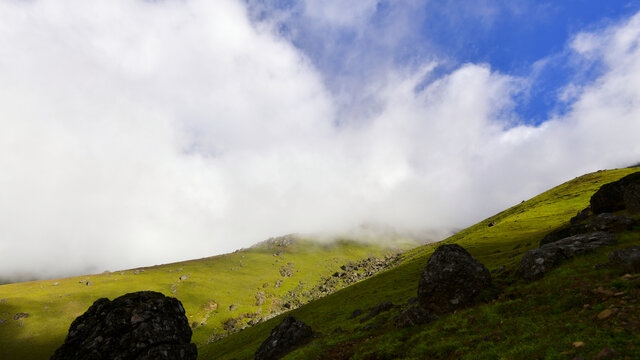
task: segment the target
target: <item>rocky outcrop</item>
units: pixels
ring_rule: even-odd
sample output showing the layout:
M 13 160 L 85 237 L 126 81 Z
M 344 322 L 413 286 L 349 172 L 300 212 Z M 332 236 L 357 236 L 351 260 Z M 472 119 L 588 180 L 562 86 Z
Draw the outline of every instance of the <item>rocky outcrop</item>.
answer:
M 419 325 L 426 324 L 439 318 L 435 315 L 432 315 L 426 312 L 422 307 L 418 306 L 412 306 L 407 309 L 403 311 L 398 315 L 394 319 L 394 325 L 398 328 L 405 328 L 414 326 Z
M 626 248 L 614 251 L 608 256 L 611 265 L 622 267 L 625 272 L 640 272 L 640 246 L 632 246 Z
M 599 231 L 617 232 L 631 229 L 635 225 L 635 221 L 633 219 L 626 216 L 608 213 L 601 213 L 585 223 L 575 223 L 555 230 L 545 236 L 540 242 L 540 246 L 555 242 L 562 239 L 576 235 Z
M 309 340 L 313 334 L 311 327 L 307 325 L 303 322 L 291 316 L 287 316 L 279 325 L 272 329 L 270 336 L 264 341 L 255 353 L 255 360 L 268 360 L 280 358 Z
M 105 298 L 98 299 L 84 314 L 75 319 L 71 325 L 64 344 L 54 354 L 51 360 L 66 359 L 114 359 L 119 360 L 134 359 L 138 360 L 165 359 L 197 359 L 197 349 L 195 344 L 190 343 L 192 334 L 182 305 L 178 299 L 167 297 L 157 292 L 143 291 L 124 295 L 111 301 Z
M 556 267 L 565 260 L 594 250 L 603 246 L 615 244 L 615 237 L 613 233 L 600 231 L 584 234 L 580 234 L 572 236 L 550 243 L 546 244 L 539 248 L 527 251 L 521 260 L 518 272 L 524 278 L 528 280 L 535 280 L 543 277 L 546 272 Z
M 626 176 L 617 181 L 603 185 L 591 198 L 590 203 L 593 213 L 598 214 L 606 212 L 614 212 L 625 209 L 630 205 L 632 209 L 635 209 L 635 201 L 640 195 L 637 190 L 640 186 L 640 171 Z
M 456 244 L 451 244 L 438 247 L 428 261 L 424 269 L 418 285 L 418 300 L 421 307 L 431 314 L 442 314 L 471 305 L 475 296 L 491 284 L 491 276 L 489 270 L 469 254 L 464 248 Z

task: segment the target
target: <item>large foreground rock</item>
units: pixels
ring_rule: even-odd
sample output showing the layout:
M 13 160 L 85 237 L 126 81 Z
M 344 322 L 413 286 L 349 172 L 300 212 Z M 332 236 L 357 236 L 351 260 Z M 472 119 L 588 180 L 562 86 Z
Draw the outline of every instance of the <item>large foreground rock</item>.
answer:
M 590 203 L 593 213 L 597 214 L 605 212 L 615 212 L 626 208 L 625 197 L 633 209 L 634 207 L 634 201 L 636 201 L 640 195 L 637 191 L 640 190 L 640 171 L 626 176 L 617 181 L 603 185 L 591 198 Z
M 421 307 L 431 314 L 442 314 L 471 305 L 475 296 L 491 284 L 491 275 L 487 268 L 470 255 L 464 248 L 456 244 L 450 244 L 438 247 L 428 261 L 424 269 L 418 285 L 418 300 Z
M 279 325 L 272 329 L 270 336 L 263 342 L 255 354 L 255 360 L 265 360 L 278 359 L 302 344 L 312 337 L 313 333 L 311 327 L 307 325 L 303 322 L 291 316 L 287 316 Z
M 546 244 L 539 248 L 530 250 L 522 257 L 519 269 L 519 274 L 524 278 L 530 280 L 535 280 L 543 277 L 546 272 L 556 267 L 565 260 L 594 250 L 600 247 L 615 244 L 615 237 L 613 233 L 599 231 L 590 233 L 571 236 L 551 243 Z
M 143 291 L 124 295 L 111 301 L 105 298 L 98 299 L 84 314 L 75 319 L 71 325 L 65 342 L 52 356 L 52 360 L 64 359 L 119 360 L 186 359 L 195 360 L 197 356 L 197 347 L 190 343 L 192 334 L 182 305 L 178 299 L 167 297 L 157 292 Z

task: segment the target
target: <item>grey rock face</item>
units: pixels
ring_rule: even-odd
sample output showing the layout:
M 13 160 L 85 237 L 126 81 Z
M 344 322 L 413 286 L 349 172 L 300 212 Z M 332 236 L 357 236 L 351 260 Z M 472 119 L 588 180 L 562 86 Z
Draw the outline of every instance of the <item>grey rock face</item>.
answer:
M 456 244 L 439 246 L 433 254 L 424 269 L 418 285 L 418 300 L 421 307 L 431 314 L 443 314 L 472 304 L 474 297 L 481 291 L 491 284 L 491 275 L 487 268 L 470 255 L 465 249 Z
M 51 360 L 66 359 L 112 359 L 116 360 L 135 359 L 183 359 L 196 360 L 197 350 L 195 344 L 190 343 L 192 334 L 182 304 L 175 298 L 165 297 L 162 293 L 147 291 L 125 294 L 111 301 L 105 298 L 98 299 L 85 313 L 74 320 L 64 343 L 52 356 Z
M 540 242 L 541 247 L 547 244 L 551 243 L 576 235 L 599 231 L 617 232 L 631 229 L 635 223 L 633 219 L 625 216 L 608 213 L 601 213 L 587 222 L 582 224 L 575 224 L 557 229 L 546 235 Z
M 313 333 L 311 328 L 303 322 L 291 316 L 286 316 L 282 323 L 272 329 L 270 336 L 263 342 L 255 354 L 255 360 L 264 360 L 277 359 L 283 356 L 305 342 L 312 337 Z
M 625 271 L 630 272 L 640 272 L 640 246 L 633 246 L 614 251 L 609 255 L 609 260 L 612 265 L 621 266 Z
M 613 233 L 597 231 L 585 234 L 574 235 L 554 242 L 546 244 L 539 248 L 530 250 L 523 255 L 519 269 L 519 274 L 524 278 L 528 280 L 535 280 L 543 277 L 546 272 L 556 267 L 564 260 L 570 258 L 592 251 L 600 247 L 615 244 L 615 237 Z
M 631 218 L 624 216 L 608 213 L 601 213 L 588 223 L 588 224 L 593 231 L 612 231 L 614 232 L 627 230 L 632 228 L 635 223 L 635 221 Z

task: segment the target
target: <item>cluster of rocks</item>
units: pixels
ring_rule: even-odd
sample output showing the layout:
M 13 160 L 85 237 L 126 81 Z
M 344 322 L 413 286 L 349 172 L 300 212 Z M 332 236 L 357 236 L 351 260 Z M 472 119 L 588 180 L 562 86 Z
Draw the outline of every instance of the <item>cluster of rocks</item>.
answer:
M 242 313 L 235 317 L 230 318 L 223 322 L 222 326 L 225 331 L 229 334 L 237 332 L 242 330 L 249 326 L 252 326 L 262 321 L 262 311 L 259 307 L 256 312 L 250 312 Z M 244 319 L 251 319 L 245 322 Z
M 166 297 L 162 293 L 147 291 L 125 294 L 111 301 L 105 298 L 98 299 L 84 314 L 74 320 L 64 343 L 52 356 L 51 360 L 72 359 L 134 359 L 138 360 L 155 359 L 185 359 L 194 360 L 197 356 L 196 344 L 190 343 L 192 334 L 183 306 L 177 299 Z
M 543 277 L 545 273 L 561 264 L 565 260 L 590 252 L 603 246 L 615 245 L 616 241 L 615 233 L 633 228 L 636 224 L 635 220 L 627 216 L 611 213 L 616 211 L 627 210 L 630 214 L 640 211 L 637 203 L 640 198 L 640 172 L 626 176 L 615 182 L 603 185 L 591 198 L 589 207 L 581 211 L 571 220 L 569 225 L 557 229 L 546 235 L 540 242 L 540 248 L 530 250 L 522 257 L 518 273 L 527 280 L 535 280 Z M 635 265 L 633 259 L 637 258 L 637 252 L 624 249 L 609 257 L 612 263 L 618 262 L 632 269 Z
M 334 272 L 331 276 L 322 277 L 319 282 L 308 290 L 304 290 L 303 284 L 288 292 L 281 302 L 281 310 L 284 311 L 294 309 L 310 301 L 316 300 L 352 284 L 365 279 L 371 277 L 379 272 L 393 267 L 398 264 L 400 254 L 394 254 L 392 255 L 387 255 L 383 258 L 371 257 L 355 262 L 350 262 L 341 266 L 339 271 Z
M 281 276 L 286 278 L 292 276 L 294 272 L 294 264 L 290 262 L 285 265 L 284 265 L 279 268 L 279 272 Z

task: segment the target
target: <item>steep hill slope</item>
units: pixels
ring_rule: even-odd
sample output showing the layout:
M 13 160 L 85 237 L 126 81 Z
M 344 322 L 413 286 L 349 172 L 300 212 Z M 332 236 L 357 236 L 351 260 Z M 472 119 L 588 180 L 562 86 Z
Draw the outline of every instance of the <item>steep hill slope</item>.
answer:
M 396 252 L 417 246 L 415 241 L 399 237 L 390 245 L 343 240 L 323 243 L 310 238 L 286 236 L 261 243 L 251 248 L 224 255 L 177 263 L 71 278 L 0 285 L 0 359 L 47 359 L 62 343 L 72 321 L 100 297 L 114 298 L 129 292 L 144 290 L 152 290 L 176 297 L 183 303 L 194 333 L 193 342 L 202 345 L 277 313 L 323 295 L 348 283 L 349 279 L 332 278 L 331 274 L 340 270 L 340 266 L 370 258 L 381 259 L 365 261 L 369 265 L 362 268 L 373 272 L 392 263 Z M 318 283 L 329 278 L 324 288 L 318 289 Z M 354 277 L 367 277 L 361 272 Z
M 613 249 L 640 244 L 640 228 L 618 234 L 618 244 L 566 262 L 539 281 L 529 282 L 519 279 L 515 273 L 523 253 L 538 246 L 540 239 L 550 231 L 564 224 L 579 211 L 586 207 L 592 194 L 601 186 L 639 170 L 635 168 L 596 172 L 577 178 L 485 220 L 447 239 L 443 243 L 456 243 L 464 247 L 493 272 L 493 287 L 480 297 L 485 299 L 480 305 L 443 317 L 429 325 L 400 330 L 395 328 L 391 319 L 400 312 L 400 306 L 364 322 L 358 317 L 352 318 L 351 314 L 359 308 L 365 312 L 384 301 L 403 306 L 416 295 L 418 280 L 422 270 L 436 245 L 426 245 L 404 253 L 401 265 L 287 313 L 310 325 L 317 334 L 311 343 L 287 355 L 285 359 L 347 359 L 446 358 L 491 359 L 552 358 L 563 359 L 583 356 L 590 357 L 607 348 L 613 348 L 625 358 L 640 358 L 640 313 L 638 299 L 640 292 L 640 277 L 621 277 L 619 270 L 595 265 L 607 262 L 607 254 Z M 282 321 L 282 315 L 200 348 L 200 359 L 250 359 L 273 327 Z M 610 309 L 609 316 L 599 317 L 604 309 Z

